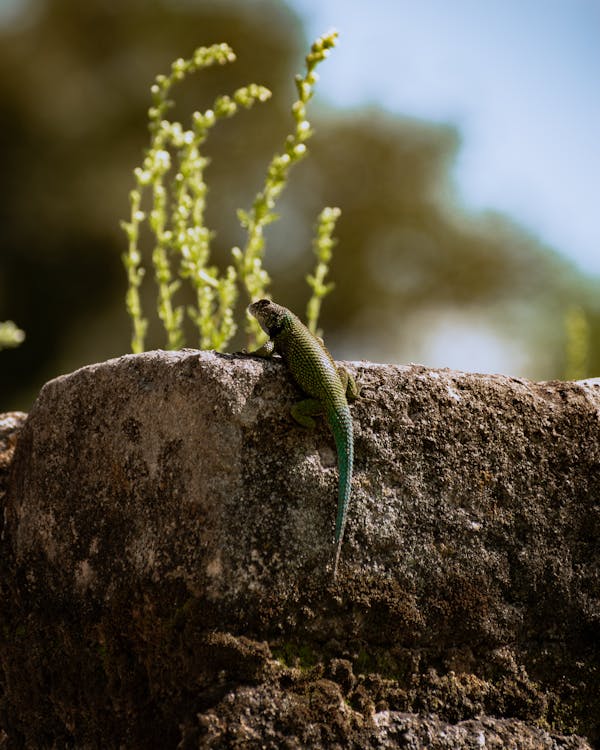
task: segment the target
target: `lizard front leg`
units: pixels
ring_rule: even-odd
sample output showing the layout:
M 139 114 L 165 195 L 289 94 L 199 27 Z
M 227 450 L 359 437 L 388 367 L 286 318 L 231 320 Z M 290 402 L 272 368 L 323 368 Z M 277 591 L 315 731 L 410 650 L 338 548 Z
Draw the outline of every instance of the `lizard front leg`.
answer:
M 250 352 L 242 351 L 243 354 L 247 354 L 249 356 L 256 356 L 260 357 L 267 358 L 272 356 L 274 352 L 274 343 L 272 340 L 268 340 L 264 345 L 255 350 Z

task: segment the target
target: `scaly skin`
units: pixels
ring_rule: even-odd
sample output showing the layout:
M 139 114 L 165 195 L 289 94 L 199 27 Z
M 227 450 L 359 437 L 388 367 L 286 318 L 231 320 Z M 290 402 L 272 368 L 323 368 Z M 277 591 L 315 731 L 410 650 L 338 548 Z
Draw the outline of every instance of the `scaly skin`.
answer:
M 314 427 L 314 416 L 325 414 L 333 433 L 337 451 L 339 475 L 338 503 L 335 533 L 335 553 L 332 577 L 336 577 L 350 497 L 353 466 L 353 425 L 348 403 L 357 397 L 358 390 L 352 376 L 343 368 L 337 366 L 321 339 L 314 336 L 302 322 L 288 309 L 269 300 L 263 299 L 249 305 L 248 310 L 258 321 L 262 328 L 269 336 L 270 340 L 265 346 L 253 353 L 262 356 L 269 356 L 274 351 L 281 355 L 296 382 L 309 398 L 294 405 L 291 411 L 292 416 L 305 427 Z

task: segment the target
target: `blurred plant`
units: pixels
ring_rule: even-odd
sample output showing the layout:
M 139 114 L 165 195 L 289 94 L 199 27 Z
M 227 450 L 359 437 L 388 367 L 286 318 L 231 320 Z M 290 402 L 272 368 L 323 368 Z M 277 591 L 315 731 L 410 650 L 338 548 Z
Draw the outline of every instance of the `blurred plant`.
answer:
M 0 350 L 17 346 L 23 342 L 25 338 L 25 333 L 21 330 L 11 321 L 6 321 L 4 322 L 0 322 Z
M 565 316 L 566 350 L 566 359 L 564 376 L 565 380 L 581 380 L 588 375 L 591 345 L 591 335 L 589 322 L 584 309 L 576 304 L 567 309 Z
M 336 242 L 332 237 L 336 222 L 341 213 L 339 208 L 325 207 L 318 218 L 316 235 L 313 245 L 313 249 L 317 259 L 317 263 L 314 274 L 306 277 L 307 282 L 314 292 L 307 306 L 307 324 L 310 331 L 314 334 L 320 336 L 322 332 L 316 328 L 320 312 L 322 299 L 334 289 L 334 283 L 325 283 L 324 280 L 328 272 L 333 250 Z
M 172 64 L 170 76 L 158 75 L 152 89 L 153 104 L 149 111 L 150 144 L 141 167 L 134 170 L 136 185 L 130 193 L 130 219 L 122 224 L 128 238 L 128 249 L 123 258 L 128 277 L 126 304 L 133 325 L 132 352 L 143 351 L 148 322 L 142 312 L 140 290 L 145 274 L 139 243 L 141 225 L 146 222 L 154 238 L 152 261 L 158 292 L 158 315 L 166 331 L 168 348 L 177 349 L 185 345 L 183 329 L 184 309 L 173 302 L 183 280 L 189 280 L 195 294 L 195 305 L 188 307 L 188 315 L 198 329 L 200 347 L 223 350 L 236 332 L 234 309 L 241 286 L 250 300 L 268 296 L 270 278 L 264 267 L 264 227 L 278 218 L 272 210 L 287 181 L 290 167 L 306 155 L 306 141 L 312 133 L 306 114 L 306 105 L 312 96 L 317 77 L 315 69 L 336 43 L 337 32 L 331 32 L 315 41 L 306 59 L 306 75 L 296 77 L 298 100 L 293 104 L 294 130 L 286 139 L 283 153 L 275 155 L 269 165 L 263 189 L 257 195 L 249 211 L 238 210 L 238 218 L 248 234 L 244 248 L 232 247 L 233 263 L 221 274 L 215 266 L 209 265 L 211 231 L 204 224 L 207 187 L 203 172 L 209 161 L 199 151 L 216 121 L 270 99 L 271 91 L 254 83 L 239 89 L 231 96 L 219 96 L 210 110 L 193 113 L 191 128 L 185 130 L 180 122 L 170 122 L 165 116 L 175 103 L 169 97 L 172 86 L 190 74 L 208 66 L 235 61 L 235 55 L 227 43 L 198 48 L 189 60 L 179 59 Z M 307 278 L 314 294 L 309 307 L 315 330 L 322 297 L 330 291 L 331 285 L 323 285 L 333 245 L 331 234 L 340 209 L 326 209 L 321 215 L 316 243 L 318 263 L 314 276 Z M 251 343 L 259 343 L 265 339 L 254 318 L 247 317 L 246 329 Z M 143 203 L 145 190 L 150 193 L 148 210 Z M 172 265 L 178 263 L 177 279 L 173 275 Z M 175 174 L 166 181 L 173 169 Z
M 233 248 L 232 252 L 237 268 L 250 300 L 268 296 L 266 289 L 270 283 L 270 277 L 262 265 L 265 244 L 263 233 L 264 227 L 278 218 L 273 209 L 276 201 L 286 185 L 290 168 L 307 154 L 306 142 L 313 132 L 306 117 L 306 105 L 313 95 L 314 86 L 318 79 L 315 70 L 318 64 L 328 56 L 330 49 L 336 44 L 337 32 L 331 32 L 314 42 L 306 59 L 306 76 L 297 75 L 295 81 L 299 99 L 292 105 L 292 113 L 295 124 L 294 132 L 286 137 L 284 154 L 275 154 L 269 166 L 264 188 L 257 194 L 250 212 L 238 210 L 238 217 L 242 226 L 246 229 L 248 238 L 244 249 Z M 266 336 L 253 316 L 247 315 L 246 330 L 249 335 L 249 343 L 259 344 L 265 341 Z

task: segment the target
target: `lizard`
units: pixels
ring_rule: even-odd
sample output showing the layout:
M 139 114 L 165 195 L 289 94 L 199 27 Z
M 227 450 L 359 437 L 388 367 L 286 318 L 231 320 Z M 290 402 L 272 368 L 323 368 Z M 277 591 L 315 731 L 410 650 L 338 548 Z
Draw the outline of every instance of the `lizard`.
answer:
M 316 426 L 313 417 L 324 414 L 333 433 L 337 453 L 339 477 L 338 501 L 335 530 L 335 551 L 332 577 L 336 578 L 351 492 L 354 447 L 353 426 L 349 403 L 358 397 L 359 391 L 351 374 L 343 367 L 337 366 L 322 339 L 314 335 L 293 312 L 270 300 L 262 299 L 248 305 L 248 312 L 255 317 L 263 330 L 270 338 L 266 344 L 250 354 L 267 357 L 275 352 L 281 356 L 295 381 L 308 397 L 292 406 L 291 415 L 301 425 L 310 428 Z

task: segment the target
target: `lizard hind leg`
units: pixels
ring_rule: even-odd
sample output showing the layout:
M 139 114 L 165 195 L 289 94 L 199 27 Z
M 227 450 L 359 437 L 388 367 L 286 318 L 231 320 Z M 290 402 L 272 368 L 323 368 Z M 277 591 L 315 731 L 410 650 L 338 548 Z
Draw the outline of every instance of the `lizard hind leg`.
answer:
M 348 370 L 341 366 L 337 366 L 337 371 L 344 389 L 347 400 L 351 402 L 357 399 L 360 393 L 360 389 L 355 380 Z
M 315 426 L 315 421 L 313 417 L 323 414 L 323 408 L 321 403 L 316 399 L 305 399 L 293 405 L 290 411 L 292 417 L 301 425 L 312 430 Z

